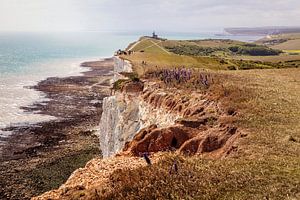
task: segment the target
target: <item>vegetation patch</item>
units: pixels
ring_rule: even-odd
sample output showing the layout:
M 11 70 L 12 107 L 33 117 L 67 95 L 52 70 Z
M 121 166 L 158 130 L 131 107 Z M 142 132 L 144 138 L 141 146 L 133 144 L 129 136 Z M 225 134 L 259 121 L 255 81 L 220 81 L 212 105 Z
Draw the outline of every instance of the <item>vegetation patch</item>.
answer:
M 105 199 L 183 199 L 221 199 L 285 199 L 288 195 L 291 199 L 299 197 L 297 183 L 296 178 L 292 178 L 300 175 L 293 167 L 299 159 L 295 160 L 287 160 L 291 164 L 286 166 L 285 161 L 269 158 L 256 161 L 250 159 L 240 160 L 231 159 L 216 161 L 202 159 L 197 156 L 191 157 L 177 156 L 173 154 L 168 154 L 162 157 L 160 163 L 132 170 L 119 170 L 110 176 L 110 189 L 104 191 L 100 187 L 98 193 Z M 176 164 L 176 168 L 172 167 Z
M 120 79 L 118 80 L 117 81 L 113 83 L 113 88 L 114 90 L 118 90 L 122 89 L 123 85 L 128 82 L 130 81 L 127 79 Z
M 232 53 L 240 55 L 260 56 L 265 56 L 278 55 L 282 53 L 282 51 L 280 50 L 272 49 L 266 46 L 259 45 L 247 43 L 247 44 L 232 46 L 228 48 Z
M 31 184 L 33 186 L 32 191 L 35 195 L 57 188 L 61 185 L 68 179 L 72 172 L 81 167 L 84 167 L 87 162 L 92 159 L 100 155 L 99 149 L 94 147 L 87 148 L 72 155 L 69 155 L 65 157 L 61 157 L 60 159 L 47 163 L 38 166 L 34 169 L 26 173 L 25 177 L 30 180 Z
M 227 47 L 229 48 L 221 47 L 205 47 L 194 45 L 183 45 L 179 46 L 167 47 L 168 50 L 176 54 L 182 55 L 197 56 L 209 56 L 214 54 L 218 52 L 222 52 L 228 54 L 246 55 L 255 56 L 265 56 L 278 55 L 283 52 L 280 50 L 272 49 L 268 47 L 254 44 L 246 43 L 247 44 L 243 44 L 232 46 Z
M 133 72 L 121 72 L 120 74 L 128 78 L 132 81 L 136 82 L 140 81 L 140 80 L 137 73 Z
M 195 45 L 181 45 L 183 46 L 179 46 L 167 47 L 167 49 L 171 52 L 172 52 L 176 54 L 182 55 L 199 56 L 207 56 L 211 55 L 216 52 L 221 51 L 228 52 L 228 50 L 224 48 L 218 47 L 203 47 Z

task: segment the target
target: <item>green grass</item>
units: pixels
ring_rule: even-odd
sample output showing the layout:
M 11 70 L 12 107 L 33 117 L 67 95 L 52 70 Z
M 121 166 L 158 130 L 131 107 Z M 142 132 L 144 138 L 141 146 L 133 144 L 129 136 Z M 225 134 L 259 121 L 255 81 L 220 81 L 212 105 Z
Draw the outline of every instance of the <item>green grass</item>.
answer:
M 226 55 L 242 55 L 259 56 L 263 56 L 278 55 L 283 52 L 281 50 L 277 50 L 264 46 L 251 43 L 246 43 L 244 44 L 234 45 L 226 47 L 222 47 L 221 45 L 218 47 L 204 47 L 199 45 L 189 44 L 181 45 L 177 45 L 166 47 L 168 50 L 174 53 L 181 55 L 201 56 L 220 55 L 220 52 L 222 52 Z
M 147 72 L 162 68 L 186 67 L 207 69 L 216 70 L 237 69 L 241 70 L 246 69 L 267 69 L 278 68 L 299 67 L 299 63 L 297 61 L 300 57 L 296 55 L 259 56 L 242 56 L 232 55 L 232 52 L 228 49 L 234 46 L 241 47 L 240 50 L 247 51 L 252 48 L 261 48 L 255 44 L 251 44 L 230 40 L 189 40 L 185 41 L 167 40 L 158 40 L 146 38 L 141 38 L 132 49 L 136 52 L 130 56 L 123 56 L 124 59 L 130 60 L 133 64 L 136 72 L 141 76 Z M 177 51 L 174 53 L 168 52 L 167 54 L 166 49 L 172 51 Z M 146 61 L 147 65 L 142 65 L 142 61 Z M 268 52 L 271 49 L 265 48 Z M 144 52 L 139 52 L 142 48 Z M 158 44 L 158 46 L 152 44 L 154 43 Z M 196 48 L 190 48 L 191 46 Z M 293 63 L 289 62 L 293 60 Z M 213 51 L 213 53 L 209 52 Z
M 163 50 L 165 48 L 161 45 L 162 41 L 148 38 L 142 38 L 138 41 L 137 41 L 135 45 L 131 50 L 137 52 L 143 52 L 159 54 L 168 54 L 167 52 Z
M 222 64 L 220 59 L 208 57 L 184 56 L 173 54 L 164 54 L 166 53 L 161 54 L 144 52 L 145 53 L 136 53 L 130 56 L 123 56 L 124 59 L 130 60 L 133 64 L 134 70 L 140 75 L 142 75 L 150 71 L 155 70 L 159 68 L 170 68 L 179 67 L 196 68 L 211 69 L 216 70 L 227 69 L 228 64 Z M 146 61 L 147 65 L 142 65 L 142 61 Z

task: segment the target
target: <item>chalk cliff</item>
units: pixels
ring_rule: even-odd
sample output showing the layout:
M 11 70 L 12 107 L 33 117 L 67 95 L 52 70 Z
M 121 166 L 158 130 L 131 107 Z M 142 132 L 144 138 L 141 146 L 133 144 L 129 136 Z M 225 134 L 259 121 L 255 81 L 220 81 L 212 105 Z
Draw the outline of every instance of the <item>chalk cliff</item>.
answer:
M 178 89 L 161 87 L 160 83 L 148 81 L 144 82 L 138 81 L 129 81 L 118 91 L 112 96 L 105 98 L 103 102 L 103 111 L 99 126 L 98 137 L 99 135 L 100 145 L 104 159 L 95 159 L 90 161 L 85 168 L 76 170 L 71 176 L 67 182 L 58 189 L 46 193 L 34 199 L 81 199 L 92 199 L 109 190 L 111 184 L 115 184 L 109 177 L 114 173 L 121 169 L 133 169 L 147 165 L 141 157 L 141 153 L 150 153 L 152 162 L 155 163 L 159 160 L 160 156 L 159 152 L 168 151 L 191 155 L 198 154 L 212 158 L 220 158 L 225 157 L 230 153 L 235 152 L 237 148 L 236 144 L 237 138 L 242 137 L 239 129 L 235 127 L 233 122 L 236 114 L 234 110 L 223 108 L 220 103 L 209 98 L 207 95 L 196 92 L 186 92 Z M 115 58 L 115 80 L 123 78 L 120 72 L 125 71 L 130 72 L 131 68 L 130 64 Z
M 155 152 L 169 150 L 178 150 L 185 153 L 205 153 L 214 154 L 218 156 L 223 156 L 226 152 L 231 151 L 233 142 L 238 135 L 237 129 L 228 123 L 224 123 L 221 121 L 231 121 L 234 117 L 234 113 L 222 110 L 220 105 L 216 102 L 208 99 L 205 95 L 196 92 L 188 94 L 181 90 L 161 88 L 158 83 L 148 81 L 144 83 L 144 87 L 140 87 L 141 82 L 129 82 L 119 91 L 112 96 L 105 98 L 103 104 L 103 111 L 99 127 L 99 133 L 100 145 L 103 157 L 108 157 L 118 153 L 125 154 L 123 153 L 137 156 L 144 152 Z M 120 72 L 130 72 L 131 68 L 130 63 L 115 58 L 115 77 L 121 77 Z
M 157 126 L 162 128 L 167 127 L 175 123 L 176 119 L 180 118 L 181 115 L 170 112 L 164 109 L 154 108 L 144 100 L 142 95 L 143 93 L 142 91 L 139 93 L 126 93 L 118 92 L 113 96 L 104 99 L 103 106 L 103 111 L 99 127 L 99 133 L 100 145 L 102 152 L 103 157 L 107 157 L 115 154 L 122 150 L 126 142 L 131 141 L 135 135 L 137 133 L 142 129 L 153 124 L 157 125 Z

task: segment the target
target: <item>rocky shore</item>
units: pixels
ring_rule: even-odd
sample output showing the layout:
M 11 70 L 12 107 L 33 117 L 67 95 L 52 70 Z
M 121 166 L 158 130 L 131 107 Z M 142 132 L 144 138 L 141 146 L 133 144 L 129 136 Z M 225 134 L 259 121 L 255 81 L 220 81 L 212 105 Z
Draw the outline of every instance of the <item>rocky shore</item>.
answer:
M 33 112 L 50 115 L 56 117 L 56 120 L 40 123 L 33 125 L 27 125 L 15 127 L 10 127 L 5 129 L 14 133 L 3 141 L 5 143 L 0 160 L 0 199 L 28 199 L 51 189 L 56 188 L 67 180 L 67 179 L 74 170 L 85 165 L 90 159 L 100 156 L 99 143 L 98 139 L 94 133 L 102 112 L 102 99 L 110 94 L 110 81 L 113 77 L 114 59 L 111 58 L 100 61 L 82 63 L 82 67 L 88 67 L 90 71 L 84 72 L 82 76 L 76 76 L 61 78 L 51 77 L 37 84 L 34 89 L 44 92 L 49 100 L 44 102 L 36 103 L 23 109 L 29 112 Z

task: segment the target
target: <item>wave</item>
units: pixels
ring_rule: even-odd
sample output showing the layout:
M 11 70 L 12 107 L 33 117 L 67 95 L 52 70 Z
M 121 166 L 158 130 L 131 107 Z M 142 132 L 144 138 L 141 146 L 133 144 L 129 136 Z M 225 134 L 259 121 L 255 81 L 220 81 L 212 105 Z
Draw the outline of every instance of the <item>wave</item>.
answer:
M 60 77 L 75 76 L 79 75 L 83 72 L 88 70 L 88 68 L 79 67 L 81 63 L 88 60 L 98 60 L 100 59 L 92 57 L 94 58 L 66 59 L 62 59 L 49 61 L 40 63 L 36 63 L 29 68 L 33 70 L 27 72 L 0 74 L 0 129 L 10 126 L 19 126 L 30 123 L 35 123 L 57 119 L 51 116 L 34 113 L 25 112 L 25 111 L 19 108 L 22 106 L 28 106 L 35 102 L 43 102 L 48 100 L 43 93 L 29 88 L 35 85 L 40 81 L 48 77 Z M 10 133 L 2 130 L 0 133 L 0 137 L 7 137 Z

